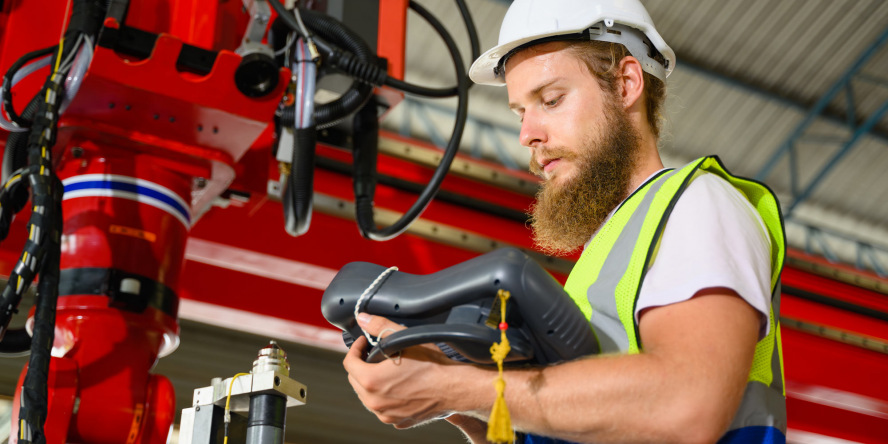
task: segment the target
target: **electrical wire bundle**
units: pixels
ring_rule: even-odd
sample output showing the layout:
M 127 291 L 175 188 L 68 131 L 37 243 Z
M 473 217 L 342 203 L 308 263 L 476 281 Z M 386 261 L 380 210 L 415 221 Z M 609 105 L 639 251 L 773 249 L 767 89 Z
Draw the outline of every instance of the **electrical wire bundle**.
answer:
M 322 66 L 351 76 L 354 80 L 352 87 L 335 101 L 314 108 L 314 125 L 310 133 L 353 115 L 353 141 L 354 185 L 356 216 L 360 233 L 366 238 L 379 241 L 391 239 L 402 233 L 424 210 L 437 192 L 457 152 L 467 118 L 468 92 L 470 85 L 462 57 L 454 40 L 440 21 L 415 1 L 409 1 L 409 7 L 431 25 L 444 41 L 452 58 L 456 72 L 457 85 L 449 88 L 432 88 L 411 84 L 389 76 L 377 57 L 357 35 L 331 17 L 308 10 L 295 9 L 288 12 L 278 0 L 267 0 L 286 26 L 304 40 Z M 373 216 L 373 201 L 376 179 L 376 159 L 378 152 L 378 123 L 377 106 L 372 97 L 373 86 L 388 86 L 410 94 L 436 98 L 458 96 L 456 118 L 451 136 L 441 160 L 428 184 L 408 211 L 396 223 L 381 229 L 377 228 Z M 311 208 L 312 177 L 309 170 L 313 167 L 314 133 L 310 137 L 294 137 L 294 162 L 288 178 L 288 188 L 285 198 L 285 215 L 288 231 L 294 235 L 302 234 L 307 229 Z M 464 0 L 456 0 L 468 32 L 474 61 L 480 53 L 477 32 Z M 292 108 L 281 112 L 281 121 L 287 124 L 295 121 Z M 291 231 L 291 226 L 301 228 Z M 298 128 L 307 129 L 294 124 Z
M 92 43 L 105 11 L 101 2 L 83 0 L 74 2 L 70 24 L 58 45 L 26 54 L 10 67 L 3 79 L 2 90 L 2 104 L 8 118 L 0 119 L 3 128 L 12 131 L 6 145 L 3 161 L 3 185 L 0 191 L 0 241 L 7 237 L 13 217 L 27 204 L 30 190 L 31 215 L 27 225 L 28 239 L 0 297 L 0 353 L 19 353 L 31 348 L 28 368 L 22 388 L 18 427 L 20 443 L 45 443 L 43 427 L 47 413 L 47 384 L 54 333 L 55 312 L 58 295 L 63 186 L 53 170 L 51 153 L 55 143 L 59 116 L 76 91 L 92 55 Z M 16 83 L 47 65 L 52 66 L 51 72 L 40 91 L 19 115 L 13 107 L 11 89 Z M 24 329 L 9 330 L 8 325 L 24 294 L 37 274 L 39 278 L 32 341 Z
M 46 417 L 47 399 L 47 381 L 52 343 L 54 338 L 55 307 L 58 293 L 59 260 L 60 254 L 62 185 L 52 169 L 51 154 L 61 102 L 64 75 L 60 70 L 64 43 L 63 39 L 54 58 L 55 67 L 39 95 L 42 99 L 37 104 L 26 145 L 27 166 L 17 169 L 5 184 L 0 194 L 0 216 L 3 230 L 2 237 L 6 237 L 12 217 L 27 201 L 27 187 L 32 191 L 32 211 L 28 226 L 29 235 L 21 256 L 13 270 L 0 298 L 2 303 L 0 328 L 5 329 L 22 296 L 38 272 L 40 276 L 37 292 L 37 306 L 35 313 L 34 333 L 28 371 L 23 384 L 19 417 L 19 443 L 43 442 L 43 423 Z M 6 147 L 8 152 L 18 147 L 12 144 Z M 17 331 L 16 336 L 21 339 L 23 332 Z

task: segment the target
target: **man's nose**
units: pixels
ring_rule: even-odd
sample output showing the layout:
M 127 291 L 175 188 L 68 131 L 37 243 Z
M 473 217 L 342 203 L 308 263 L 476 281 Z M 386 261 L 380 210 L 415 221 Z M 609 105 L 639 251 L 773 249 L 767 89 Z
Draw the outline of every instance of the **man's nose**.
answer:
M 544 123 L 530 113 L 524 113 L 521 129 L 519 136 L 519 142 L 524 146 L 532 148 L 536 146 L 547 142 L 547 135 Z

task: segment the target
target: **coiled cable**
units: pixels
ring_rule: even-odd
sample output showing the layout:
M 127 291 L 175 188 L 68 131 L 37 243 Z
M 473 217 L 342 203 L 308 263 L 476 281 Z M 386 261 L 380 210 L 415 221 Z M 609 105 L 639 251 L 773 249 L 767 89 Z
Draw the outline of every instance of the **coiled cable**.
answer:
M 388 85 L 412 94 L 434 97 L 458 96 L 456 119 L 450 140 L 440 162 L 428 184 L 408 211 L 397 221 L 389 227 L 377 229 L 373 220 L 373 198 L 375 190 L 376 156 L 378 149 L 378 125 L 375 102 L 369 102 L 356 114 L 353 126 L 355 133 L 353 139 L 355 172 L 354 181 L 356 212 L 359 230 L 364 237 L 375 240 L 388 240 L 402 233 L 424 210 L 437 192 L 457 152 L 467 118 L 468 92 L 469 84 L 464 63 L 454 40 L 440 21 L 415 1 L 411 1 L 408 6 L 422 17 L 444 40 L 456 68 L 457 86 L 453 88 L 431 88 L 415 85 L 390 77 L 373 55 L 366 55 L 343 50 L 327 41 L 334 38 L 357 48 L 367 46 L 353 42 L 357 37 L 334 19 L 324 15 L 307 11 L 301 13 L 308 27 L 316 32 L 314 41 L 323 55 L 323 62 L 340 70 L 358 80 L 355 84 L 366 84 L 366 87 Z M 289 28 L 298 33 L 304 33 L 293 14 L 289 13 L 278 0 L 268 0 L 272 7 Z M 471 28 L 470 36 L 473 58 L 478 52 L 477 36 L 467 8 L 462 0 L 456 0 L 466 23 Z M 336 109 L 336 117 L 351 114 L 354 110 Z M 318 125 L 322 125 L 319 111 L 315 112 Z
M 437 192 L 456 155 L 468 115 L 468 78 L 465 74 L 466 70 L 457 46 L 454 40 L 439 21 L 430 12 L 414 1 L 410 1 L 410 7 L 429 23 L 443 39 L 450 53 L 456 70 L 458 99 L 456 117 L 451 137 L 439 163 L 427 185 L 412 206 L 394 224 L 378 230 L 373 220 L 372 207 L 374 187 L 359 183 L 359 178 L 366 178 L 368 167 L 359 163 L 357 152 L 365 147 L 373 151 L 378 150 L 378 136 L 375 141 L 371 138 L 355 136 L 355 194 L 356 216 L 361 234 L 366 238 L 379 241 L 388 240 L 400 234 L 423 212 Z M 368 120 L 369 114 L 362 119 Z M 362 124 L 372 124 L 370 121 Z M 359 147 L 359 142 L 365 145 Z

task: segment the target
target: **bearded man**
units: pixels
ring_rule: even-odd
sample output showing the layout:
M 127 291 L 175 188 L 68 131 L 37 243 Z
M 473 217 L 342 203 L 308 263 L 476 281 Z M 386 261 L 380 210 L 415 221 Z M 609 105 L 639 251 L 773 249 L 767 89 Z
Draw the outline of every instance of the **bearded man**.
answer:
M 504 19 L 498 46 L 478 58 L 469 74 L 478 83 L 506 85 L 510 107 L 521 119 L 520 143 L 531 150 L 530 169 L 544 180 L 532 213 L 533 236 L 544 251 L 559 254 L 585 248 L 564 287 L 589 320 L 604 354 L 542 368 L 505 370 L 506 400 L 520 442 L 785 442 L 786 418 L 778 318 L 780 272 L 785 248 L 782 221 L 775 196 L 763 185 L 731 175 L 715 157 L 704 157 L 676 170 L 664 169 L 658 153 L 659 115 L 665 92 L 664 81 L 675 65 L 675 55 L 656 31 L 646 11 L 637 0 L 515 0 Z M 383 421 L 400 429 L 445 416 L 474 442 L 485 442 L 486 419 L 495 400 L 489 386 L 496 370 L 452 362 L 436 351 L 420 346 L 403 351 L 400 360 L 369 364 L 360 359 L 367 340 L 359 337 L 343 361 L 351 383 L 363 403 Z M 386 319 L 361 313 L 357 320 L 370 335 L 401 327 Z

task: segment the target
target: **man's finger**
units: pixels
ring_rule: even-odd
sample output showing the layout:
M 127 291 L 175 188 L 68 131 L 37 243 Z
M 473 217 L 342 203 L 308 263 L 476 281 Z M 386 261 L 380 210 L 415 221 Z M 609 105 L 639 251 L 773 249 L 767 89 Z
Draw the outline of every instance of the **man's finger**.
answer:
M 357 320 L 358 324 L 369 334 L 374 336 L 378 336 L 383 332 L 387 330 L 393 332 L 403 330 L 405 327 L 387 319 L 384 317 L 371 315 L 367 313 L 359 313 Z
M 354 366 L 360 363 L 364 363 L 363 355 L 368 343 L 367 339 L 363 336 L 361 336 L 354 341 L 349 349 L 343 362 L 343 366 L 348 373 L 352 372 Z

